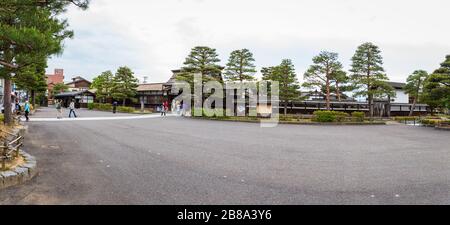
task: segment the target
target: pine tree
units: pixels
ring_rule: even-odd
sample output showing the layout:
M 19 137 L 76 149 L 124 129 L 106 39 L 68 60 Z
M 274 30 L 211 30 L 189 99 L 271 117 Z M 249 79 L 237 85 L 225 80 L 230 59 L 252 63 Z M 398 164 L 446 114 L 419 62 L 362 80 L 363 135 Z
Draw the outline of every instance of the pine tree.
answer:
M 138 79 L 134 77 L 133 73 L 130 68 L 126 67 L 120 67 L 117 71 L 115 75 L 113 80 L 113 84 L 111 90 L 111 94 L 113 98 L 118 100 L 122 100 L 123 107 L 126 103 L 126 99 L 131 99 L 136 96 L 137 92 L 138 83 Z
M 294 66 L 291 60 L 285 58 L 280 65 L 273 67 L 267 67 L 262 69 L 263 78 L 261 79 L 268 81 L 275 81 L 279 82 L 279 98 L 282 102 L 284 106 L 284 114 L 287 115 L 287 105 L 289 101 L 295 100 L 299 99 L 300 95 L 300 85 L 297 79 Z
M 192 48 L 190 53 L 186 59 L 180 73 L 177 75 L 176 79 L 181 81 L 185 81 L 191 85 L 191 90 L 193 90 L 194 84 L 194 74 L 199 73 L 202 75 L 202 82 L 203 84 L 209 81 L 216 81 L 223 82 L 221 72 L 223 68 L 217 64 L 220 60 L 217 53 L 215 49 L 204 46 L 198 46 L 193 48 Z
M 4 93 L 11 93 L 11 79 L 14 74 L 20 74 L 20 70 L 24 67 L 28 66 L 52 55 L 57 54 L 62 52 L 63 40 L 73 36 L 73 31 L 67 30 L 68 24 L 66 20 L 60 19 L 60 15 L 64 12 L 71 3 L 85 9 L 90 1 L 86 0 L 19 0 L 2 0 L 0 3 L 0 77 L 4 79 Z M 7 96 L 4 100 L 4 122 L 9 125 L 12 121 L 11 106 L 11 98 Z
M 320 89 L 325 86 L 326 105 L 327 109 L 330 110 L 330 101 L 331 83 L 336 79 L 338 75 L 343 75 L 341 74 L 342 68 L 342 64 L 338 60 L 338 54 L 332 52 L 322 51 L 319 55 L 313 58 L 313 66 L 312 64 L 304 75 L 304 79 L 307 81 L 303 83 L 303 87 L 316 87 Z
M 382 66 L 383 62 L 381 52 L 377 46 L 371 43 L 364 43 L 358 47 L 352 59 L 351 70 L 352 73 L 351 80 L 355 90 L 355 96 L 366 96 L 368 99 L 370 119 L 374 114 L 374 108 L 373 103 L 374 97 L 381 97 L 387 95 L 394 95 L 392 87 L 386 82 L 389 80 Z
M 450 111 L 450 55 L 447 55 L 445 62 L 441 63 L 441 67 L 433 72 L 427 79 L 425 83 L 423 96 L 425 102 L 433 108 L 439 108 L 443 110 L 447 110 L 448 114 Z
M 243 49 L 237 50 L 231 52 L 228 62 L 226 66 L 224 75 L 227 81 L 239 81 L 241 82 L 255 80 L 254 74 L 256 73 L 255 65 L 253 64 L 255 60 L 254 61 L 253 54 L 247 49 Z
M 425 81 L 428 77 L 428 73 L 426 71 L 422 70 L 417 70 L 412 73 L 414 74 L 409 75 L 407 79 L 407 83 L 404 88 L 405 93 L 409 95 L 409 97 L 413 97 L 413 104 L 410 111 L 409 116 L 412 116 L 416 105 L 419 100 L 419 98 L 422 94 Z
M 108 98 L 112 97 L 111 96 L 111 89 L 113 85 L 113 80 L 114 76 L 112 72 L 110 71 L 106 71 L 101 73 L 102 74 L 94 78 L 92 83 L 91 86 L 92 89 L 96 89 L 96 96 L 98 99 L 102 99 L 104 103 Z
M 32 100 L 31 102 L 34 107 L 36 103 L 36 94 L 40 94 L 45 92 L 47 90 L 47 86 L 45 73 L 46 63 L 46 59 L 42 59 L 44 60 L 40 63 L 32 64 L 22 68 L 18 70 L 13 78 L 15 84 L 19 89 L 27 91 L 30 95 Z

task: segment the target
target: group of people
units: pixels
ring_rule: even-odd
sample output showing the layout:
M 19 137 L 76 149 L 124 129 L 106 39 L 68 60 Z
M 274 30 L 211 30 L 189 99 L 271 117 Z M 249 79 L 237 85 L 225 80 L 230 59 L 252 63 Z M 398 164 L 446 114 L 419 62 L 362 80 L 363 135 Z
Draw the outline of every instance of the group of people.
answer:
M 179 101 L 175 101 L 175 102 L 172 106 L 172 111 L 175 111 L 177 115 L 186 116 L 186 108 L 187 108 L 183 102 L 183 104 Z M 166 101 L 164 101 L 161 107 L 161 116 L 166 116 L 166 114 L 169 109 L 169 103 L 166 99 Z
M 56 100 L 55 105 L 55 107 L 57 111 L 57 119 L 61 119 L 63 118 L 62 111 L 63 104 L 62 100 Z M 69 113 L 68 117 L 71 118 L 73 113 L 73 115 L 76 119 L 77 116 L 75 110 L 75 101 L 73 100 L 72 99 L 69 105 Z

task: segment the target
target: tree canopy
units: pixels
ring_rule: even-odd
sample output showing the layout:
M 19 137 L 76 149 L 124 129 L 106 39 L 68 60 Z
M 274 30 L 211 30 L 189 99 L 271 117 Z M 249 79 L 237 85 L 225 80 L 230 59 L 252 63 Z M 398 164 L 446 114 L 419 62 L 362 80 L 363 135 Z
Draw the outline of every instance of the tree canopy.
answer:
M 383 62 L 381 52 L 377 46 L 368 42 L 359 46 L 351 60 L 352 61 L 350 73 L 352 73 L 350 77 L 355 91 L 355 96 L 364 96 L 368 97 L 369 111 L 370 116 L 373 117 L 374 110 L 373 105 L 373 101 L 374 97 L 382 97 L 388 95 L 392 96 L 395 94 L 393 88 L 386 82 L 389 80 L 382 66 Z
M 441 63 L 441 67 L 433 72 L 427 79 L 425 83 L 424 88 L 423 98 L 425 102 L 434 108 L 439 108 L 443 110 L 450 110 L 450 55 L 447 55 L 445 61 Z
M 224 76 L 226 80 L 233 81 L 250 81 L 255 80 L 254 74 L 256 73 L 255 65 L 253 64 L 255 60 L 254 61 L 253 54 L 247 49 L 243 49 L 239 50 L 236 50 L 231 53 L 227 64 L 225 70 Z
M 91 86 L 92 89 L 96 89 L 96 96 L 98 99 L 102 99 L 104 102 L 108 98 L 112 97 L 111 92 L 114 82 L 114 76 L 112 72 L 110 71 L 106 71 L 104 72 L 103 72 L 98 76 L 94 78 L 92 83 Z
M 124 67 L 120 67 L 117 71 L 113 79 L 113 83 L 111 87 L 111 95 L 114 99 L 121 100 L 122 100 L 123 106 L 125 106 L 127 98 L 128 99 L 133 99 L 135 96 L 137 92 L 138 83 L 138 79 L 134 77 L 134 74 L 131 69 L 125 66 Z
M 262 79 L 268 81 L 275 81 L 279 82 L 279 98 L 284 104 L 284 114 L 287 114 L 287 103 L 292 100 L 296 100 L 300 98 L 300 85 L 297 79 L 294 66 L 290 59 L 284 59 L 279 66 L 262 68 L 261 72 L 263 75 Z
M 326 102 L 326 106 L 329 111 L 330 107 L 330 99 L 331 85 L 333 81 L 338 79 L 341 81 L 345 75 L 342 70 L 342 64 L 338 60 L 338 54 L 331 52 L 323 51 L 318 55 L 313 58 L 313 63 L 305 73 L 304 76 L 305 81 L 303 84 L 304 87 L 312 88 L 313 87 L 317 88 L 320 90 L 325 89 Z

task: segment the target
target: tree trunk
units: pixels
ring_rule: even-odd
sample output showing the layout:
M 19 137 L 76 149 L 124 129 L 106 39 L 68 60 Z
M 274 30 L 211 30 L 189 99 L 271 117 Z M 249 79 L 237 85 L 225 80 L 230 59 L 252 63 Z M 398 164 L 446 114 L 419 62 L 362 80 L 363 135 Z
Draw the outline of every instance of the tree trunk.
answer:
M 368 100 L 369 108 L 369 112 L 370 120 L 373 120 L 374 113 L 373 100 L 373 96 L 371 95 L 369 95 Z
M 327 110 L 330 110 L 331 106 L 330 108 L 330 82 L 328 78 L 327 77 L 326 84 L 326 106 Z
M 12 90 L 11 89 L 11 79 L 9 78 L 5 78 L 4 81 L 4 124 L 10 126 L 8 125 L 12 125 L 12 120 L 11 95 Z
M 141 102 L 140 100 L 141 106 L 141 112 L 144 112 L 145 105 L 144 104 L 144 97 L 141 97 Z
M 417 97 L 414 97 L 413 104 L 410 111 L 409 116 L 413 116 L 414 110 L 416 106 L 417 102 Z
M 287 100 L 285 100 L 284 103 L 284 115 L 287 115 Z
M 339 86 L 339 84 L 336 80 L 336 94 L 338 98 L 338 101 L 341 102 L 341 96 Z
M 35 108 L 36 102 L 36 94 L 34 90 L 32 90 L 31 93 L 32 100 L 32 104 L 33 108 Z
M 126 100 L 127 99 L 123 99 L 122 107 L 123 105 L 125 108 Z

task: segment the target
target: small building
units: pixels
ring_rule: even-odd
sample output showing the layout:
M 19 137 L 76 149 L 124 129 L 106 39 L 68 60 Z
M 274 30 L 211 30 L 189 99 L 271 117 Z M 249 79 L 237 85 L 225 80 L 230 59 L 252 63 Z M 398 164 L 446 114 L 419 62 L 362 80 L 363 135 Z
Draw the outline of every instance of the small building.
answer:
M 75 99 L 75 107 L 78 108 L 87 108 L 88 104 L 90 103 L 94 103 L 95 98 L 95 94 L 87 90 L 83 90 L 85 91 L 77 91 L 65 92 L 58 94 L 57 94 L 53 97 L 58 100 L 62 100 L 62 104 L 64 107 L 68 107 L 71 101 Z
M 164 83 L 148 83 L 144 84 L 139 84 L 138 88 L 137 89 L 137 96 L 139 100 L 139 104 L 143 103 L 145 108 L 149 108 L 155 111 L 156 111 L 158 107 L 162 105 L 164 98 L 167 94 L 168 93 L 164 91 Z
M 69 87 L 69 91 L 85 91 L 90 89 L 91 83 L 91 82 L 85 79 L 80 76 L 75 76 L 77 77 L 72 78 L 72 81 L 65 84 Z
M 409 95 L 404 92 L 404 88 L 406 85 L 405 83 L 395 82 L 388 82 L 389 86 L 390 85 L 394 88 L 396 96 L 390 99 L 392 103 L 406 103 L 406 104 L 410 103 L 410 100 Z

